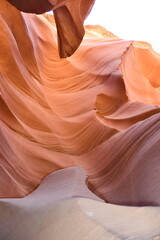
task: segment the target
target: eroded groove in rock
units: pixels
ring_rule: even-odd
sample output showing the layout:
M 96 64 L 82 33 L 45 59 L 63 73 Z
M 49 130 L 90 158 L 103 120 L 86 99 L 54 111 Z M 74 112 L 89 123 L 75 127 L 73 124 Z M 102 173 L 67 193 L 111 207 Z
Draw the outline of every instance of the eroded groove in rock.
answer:
M 19 10 L 23 12 L 41 14 L 51 10 L 53 10 L 57 29 L 58 36 L 59 54 L 61 58 L 65 58 L 70 56 L 76 51 L 80 44 L 84 36 L 84 32 L 83 22 L 90 12 L 94 4 L 95 0 L 58 0 L 33 0 L 35 1 L 29 0 L 6 0 L 9 2 Z M 6 5 L 7 7 L 7 2 L 4 0 L 2 0 Z
M 60 59 L 58 55 L 58 48 L 56 38 L 56 28 L 49 23 L 44 17 L 20 12 L 4 0 L 0 4 L 0 51 L 1 123 L 1 157 L 0 162 L 1 168 L 0 182 L 2 186 L 0 190 L 0 197 L 22 197 L 33 191 L 46 175 L 57 170 L 76 165 L 80 165 L 87 171 L 89 187 L 106 201 L 117 204 L 136 205 L 159 205 L 159 146 L 160 136 L 159 77 L 157 69 L 159 68 L 159 56 L 146 43 L 121 40 L 108 32 L 96 27 L 86 29 L 86 35 L 81 45 L 72 57 L 65 59 Z M 89 12 L 92 1 L 88 4 L 86 9 L 83 1 L 78 1 L 83 17 Z M 71 16 L 75 22 L 75 30 L 77 26 L 81 29 L 81 22 L 75 17 L 75 13 Z M 60 8 L 65 5 L 65 9 L 73 9 L 70 2 L 56 6 Z M 150 72 L 145 66 L 146 62 L 153 66 Z M 13 14 L 7 14 L 9 9 Z
M 102 201 L 88 190 L 84 183 L 86 176 L 83 170 L 79 167 L 70 167 L 72 168 L 65 169 L 52 173 L 44 179 L 38 188 L 32 193 L 24 198 L 4 199 L 0 199 L 0 233 L 1 231 L 0 239 L 10 239 L 15 240 L 23 238 L 25 240 L 31 239 L 38 240 L 42 238 L 49 240 L 53 240 L 53 237 L 60 240 L 70 239 L 75 239 L 79 240 L 87 238 L 89 240 L 100 240 L 113 239 L 117 240 L 124 239 L 129 239 L 133 238 L 137 240 L 142 239 L 150 240 L 152 239 L 157 240 L 160 233 L 159 223 L 160 221 L 160 207 L 130 207 L 107 204 Z

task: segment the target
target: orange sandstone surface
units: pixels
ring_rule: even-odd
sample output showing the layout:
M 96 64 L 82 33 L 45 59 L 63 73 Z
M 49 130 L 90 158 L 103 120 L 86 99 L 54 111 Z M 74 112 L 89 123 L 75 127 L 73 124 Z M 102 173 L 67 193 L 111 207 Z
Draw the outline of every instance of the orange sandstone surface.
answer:
M 1 18 L 1 59 L 0 63 L 1 81 L 1 182 L 0 197 L 17 197 L 24 196 L 32 191 L 48 173 L 71 166 L 80 165 L 84 167 L 88 175 L 88 184 L 106 201 L 122 204 L 137 204 L 145 202 L 156 204 L 160 204 L 160 198 L 158 190 L 159 181 L 156 172 L 159 162 L 159 126 L 160 108 L 159 71 L 160 59 L 159 54 L 153 52 L 150 45 L 140 42 L 127 41 L 116 38 L 110 39 L 97 36 L 97 31 L 93 35 L 93 28 L 87 28 L 86 36 L 79 48 L 72 57 L 65 59 L 59 59 L 55 34 L 56 29 L 47 22 L 43 17 L 30 14 L 22 13 L 3 0 L 1 4 L 0 14 Z M 157 190 L 153 192 L 149 189 L 156 188 L 157 183 Z M 12 14 L 7 14 L 9 8 Z
M 59 54 L 61 58 L 69 57 L 74 53 L 79 46 L 83 38 L 85 31 L 83 26 L 83 22 L 90 12 L 94 4 L 95 0 L 40 0 L 6 0 L 14 6 L 21 11 L 28 13 L 32 13 L 41 14 L 46 12 L 50 10 L 53 10 L 54 15 L 57 28 L 58 46 Z
M 0 146 L 0 212 L 2 217 L 0 221 L 0 239 L 22 239 L 20 228 L 23 229 L 23 239 L 51 239 L 53 233 L 56 239 L 90 239 L 94 240 L 105 239 L 157 239 L 160 234 L 160 218 L 159 207 L 126 207 L 126 205 L 137 206 L 160 206 L 160 69 L 160 55 L 154 51 L 149 43 L 123 40 L 99 26 L 86 26 L 84 39 L 74 54 L 68 58 L 60 58 L 62 52 L 66 53 L 68 44 L 63 37 L 57 39 L 56 24 L 62 35 L 67 32 L 61 20 L 59 25 L 53 21 L 52 25 L 41 15 L 22 13 L 5 0 L 0 0 L 0 89 L 1 93 L 0 104 Z M 73 218 L 78 219 L 73 224 L 73 228 L 66 227 L 65 232 L 61 231 L 61 222 L 63 218 L 63 226 Z M 87 6 L 86 11 L 82 7 L 82 13 L 86 16 L 92 0 Z M 146 223 L 147 228 L 140 228 L 138 221 Z M 74 6 L 71 1 L 69 7 L 75 17 Z M 8 222 L 3 220 L 12 212 L 12 217 Z M 32 219 L 29 225 L 25 226 L 25 219 Z M 39 226 L 43 226 L 44 230 L 42 234 Z M 82 231 L 78 231 L 77 224 L 81 227 Z M 74 52 L 80 42 L 76 42 Z M 60 217 L 66 212 L 66 218 Z M 53 229 L 53 222 L 58 230 Z M 47 214 L 46 227 L 44 219 Z M 72 208 L 72 216 L 68 215 Z M 39 215 L 43 218 L 38 221 Z M 58 48 L 66 50 L 61 52 Z M 35 227 L 31 227 L 35 222 Z

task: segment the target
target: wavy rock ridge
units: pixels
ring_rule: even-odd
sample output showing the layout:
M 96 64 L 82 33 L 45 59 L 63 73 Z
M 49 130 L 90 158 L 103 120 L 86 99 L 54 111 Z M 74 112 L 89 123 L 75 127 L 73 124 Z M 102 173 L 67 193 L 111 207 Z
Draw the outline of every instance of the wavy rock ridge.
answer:
M 15 240 L 23 238 L 25 240 L 33 239 L 36 240 L 43 239 L 52 240 L 53 238 L 57 240 L 64 240 L 68 239 L 73 240 L 79 240 L 83 239 L 92 240 L 110 240 L 133 239 L 137 240 L 141 239 L 150 240 L 158 240 L 160 235 L 160 230 L 159 226 L 160 218 L 159 207 L 129 207 L 107 204 L 101 201 L 86 188 L 85 181 L 86 177 L 84 171 L 79 167 L 70 167 L 72 168 L 63 169 L 55 172 L 46 177 L 35 191 L 26 197 L 18 199 L 0 199 L 0 212 L 1 216 L 0 221 L 0 239 L 5 240 Z
M 1 119 L 1 157 L 0 180 L 1 184 L 0 197 L 22 197 L 33 191 L 46 175 L 59 169 L 80 165 L 84 168 L 88 176 L 88 188 L 106 201 L 114 204 L 131 205 L 160 205 L 160 179 L 158 170 L 160 165 L 159 159 L 160 143 L 160 80 L 159 71 L 160 59 L 159 55 L 153 51 L 150 45 L 146 43 L 121 40 L 116 37 L 106 38 L 95 29 L 87 29 L 85 37 L 81 45 L 72 57 L 65 59 L 59 59 L 55 27 L 50 25 L 43 17 L 25 13 L 21 13 L 4 0 L 0 4 L 0 53 Z
M 21 11 L 28 13 L 32 13 L 41 14 L 51 10 L 53 10 L 56 24 L 57 28 L 58 45 L 59 55 L 62 59 L 70 56 L 76 51 L 80 44 L 83 38 L 85 31 L 83 26 L 83 22 L 90 12 L 94 4 L 95 0 L 58 0 L 33 0 L 35 1 L 29 0 L 8 0 L 11 4 Z

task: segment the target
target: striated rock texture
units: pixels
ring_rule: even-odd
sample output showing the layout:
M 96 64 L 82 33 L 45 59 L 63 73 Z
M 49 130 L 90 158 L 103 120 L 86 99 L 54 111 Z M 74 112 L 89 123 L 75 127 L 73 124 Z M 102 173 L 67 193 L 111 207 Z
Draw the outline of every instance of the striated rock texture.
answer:
M 126 41 L 108 33 L 109 38 L 98 28 L 87 28 L 85 37 L 81 45 L 71 58 L 59 59 L 56 37 L 56 29 L 44 17 L 20 12 L 6 1 L 0 0 L 0 71 L 1 103 L 0 112 L 1 119 L 0 140 L 1 150 L 0 165 L 0 197 L 23 197 L 34 190 L 46 175 L 57 170 L 73 166 L 80 165 L 84 168 L 88 176 L 87 180 L 88 188 L 107 202 L 122 205 L 160 205 L 160 112 L 160 78 L 159 74 L 160 60 L 160 55 L 154 52 L 149 44 L 141 42 Z
M 150 240 L 160 240 L 160 207 L 130 207 L 107 204 L 101 201 L 88 190 L 85 184 L 85 175 L 83 171 L 80 167 L 72 167 L 70 168 L 64 169 L 51 174 L 45 178 L 36 190 L 25 198 L 17 199 L 1 199 L 0 202 L 0 240 L 17 240 L 21 239 L 26 240 L 37 240 L 41 239 L 50 240 L 76 240 L 101 240 L 124 240 L 133 239 L 137 240 L 141 239 Z
M 28 13 L 32 13 L 41 14 L 51 10 L 53 10 L 55 20 L 57 28 L 58 38 L 58 43 L 59 55 L 62 59 L 70 56 L 76 51 L 80 44 L 83 38 L 85 31 L 83 26 L 83 22 L 90 12 L 92 7 L 94 4 L 95 0 L 40 0 L 7 0 L 14 6 L 21 11 Z
M 56 13 L 51 25 L 45 18 L 49 19 L 48 15 L 38 16 L 32 14 L 22 13 L 5 0 L 0 0 L 0 7 L 0 143 L 0 240 L 53 240 L 83 240 L 112 240 L 131 239 L 160 240 L 160 234 L 160 95 L 160 55 L 154 52 L 148 43 L 123 40 L 99 26 L 85 26 L 85 38 L 77 51 L 73 54 L 80 43 L 84 33 L 83 27 L 83 21 L 94 1 L 72 1 L 59 1 L 60 5 L 53 9 Z M 15 1 L 16 6 L 28 8 L 27 12 L 35 12 L 47 9 L 50 4 L 45 1 L 34 1 L 35 11 L 31 8 L 33 1 Z M 74 20 L 75 28 L 69 28 L 71 16 Z M 61 58 L 74 54 L 69 58 L 59 59 L 58 48 Z M 81 13 L 83 17 L 78 16 L 77 10 Z M 58 28 L 58 44 L 56 25 Z

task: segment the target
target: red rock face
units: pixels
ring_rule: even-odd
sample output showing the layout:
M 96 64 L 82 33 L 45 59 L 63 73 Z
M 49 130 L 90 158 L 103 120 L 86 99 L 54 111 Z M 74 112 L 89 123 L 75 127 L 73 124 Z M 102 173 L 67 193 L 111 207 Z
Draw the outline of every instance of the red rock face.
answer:
M 95 1 L 96 0 L 73 0 L 75 1 L 69 0 L 49 0 L 51 1 L 45 0 L 21 0 L 23 1 L 15 0 L 7 0 L 18 9 L 23 12 L 40 14 L 44 13 L 53 9 L 55 20 L 57 26 L 58 40 L 58 44 L 59 54 L 60 58 L 65 58 L 70 56 L 76 51 L 80 44 L 83 38 L 84 34 L 83 22 L 88 15 Z
M 1 140 L 0 197 L 22 197 L 33 191 L 46 175 L 57 170 L 77 165 L 81 165 L 88 175 L 87 182 L 89 189 L 109 203 L 124 205 L 160 205 L 160 179 L 159 175 L 160 159 L 160 101 L 159 77 L 160 55 L 154 52 L 148 43 L 121 40 L 113 35 L 106 35 L 99 30 L 87 28 L 85 37 L 80 47 L 70 58 L 59 59 L 55 27 L 49 24 L 44 17 L 30 14 L 22 13 L 3 0 L 0 4 L 0 62 L 1 110 Z M 58 33 L 66 34 L 66 30 L 61 20 L 58 24 L 57 19 L 64 19 L 66 7 L 59 7 L 61 11 L 54 17 L 58 28 Z M 71 11 L 76 27 L 81 27 L 82 21 L 80 25 L 73 10 L 75 5 L 70 2 L 67 8 Z M 68 44 L 65 39 L 60 37 L 60 42 L 68 55 Z M 84 17 L 88 14 L 88 10 L 84 11 L 82 3 L 81 8 Z M 69 29 L 67 36 L 73 36 Z M 13 13 L 8 15 L 8 11 Z M 68 20 L 67 24 L 72 23 Z
M 48 0 L 33 0 L 35 1 L 29 0 L 20 0 L 22 1 L 16 0 L 6 0 L 9 2 L 14 6 L 20 11 L 28 13 L 32 13 L 41 14 L 46 12 L 52 10 L 53 6 Z

